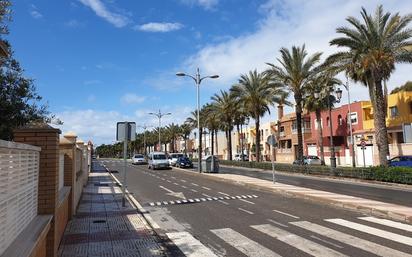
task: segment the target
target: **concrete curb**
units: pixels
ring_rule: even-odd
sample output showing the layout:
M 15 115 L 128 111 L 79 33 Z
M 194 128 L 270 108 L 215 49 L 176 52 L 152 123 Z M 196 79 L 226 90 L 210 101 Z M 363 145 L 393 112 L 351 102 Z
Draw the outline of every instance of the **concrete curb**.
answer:
M 328 199 L 321 197 L 310 195 L 304 193 L 292 192 L 284 189 L 276 188 L 272 188 L 235 180 L 219 177 L 214 177 L 213 174 L 207 173 L 202 173 L 202 174 L 190 172 L 199 176 L 205 176 L 213 180 L 218 181 L 222 181 L 233 184 L 237 185 L 241 185 L 254 190 L 273 193 L 278 193 L 285 196 L 289 197 L 302 198 L 311 201 L 328 205 L 352 211 L 355 211 L 363 214 L 372 215 L 385 218 L 408 223 L 412 224 L 412 215 L 407 215 L 400 213 L 390 211 L 386 211 L 367 206 L 353 202 L 348 203 L 344 203 L 340 201 L 332 199 Z M 177 168 L 177 169 L 188 172 L 188 171 L 183 169 Z

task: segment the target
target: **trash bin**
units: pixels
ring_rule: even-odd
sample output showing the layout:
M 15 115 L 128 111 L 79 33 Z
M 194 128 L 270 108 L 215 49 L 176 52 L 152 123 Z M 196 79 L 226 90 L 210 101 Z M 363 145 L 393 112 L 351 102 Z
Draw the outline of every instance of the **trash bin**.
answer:
M 211 172 L 218 173 L 219 171 L 219 160 L 216 156 L 208 155 L 203 158 L 202 159 L 201 165 L 202 167 L 202 172 L 204 172 L 213 173 Z M 212 169 L 212 158 L 215 158 L 213 159 L 214 169 Z

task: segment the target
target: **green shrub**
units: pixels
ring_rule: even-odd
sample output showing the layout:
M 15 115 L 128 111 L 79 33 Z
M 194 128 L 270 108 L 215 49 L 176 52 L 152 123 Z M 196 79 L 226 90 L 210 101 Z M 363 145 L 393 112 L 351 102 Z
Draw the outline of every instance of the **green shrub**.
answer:
M 308 174 L 340 177 L 355 178 L 368 180 L 372 180 L 405 184 L 412 184 L 412 168 L 404 167 L 391 167 L 387 168 L 383 167 L 369 167 L 365 168 L 361 167 L 337 167 L 333 172 L 329 166 L 311 165 L 296 165 L 281 163 L 275 163 L 275 170 L 284 172 Z M 235 166 L 249 168 L 254 168 L 267 170 L 271 170 L 272 166 L 270 162 L 244 162 L 236 161 L 220 160 L 221 165 Z

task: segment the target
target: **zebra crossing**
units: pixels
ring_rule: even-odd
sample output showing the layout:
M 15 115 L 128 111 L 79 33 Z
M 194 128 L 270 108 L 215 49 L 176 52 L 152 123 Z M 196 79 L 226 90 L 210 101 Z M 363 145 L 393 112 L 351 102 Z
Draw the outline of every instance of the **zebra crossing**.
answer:
M 314 222 L 306 221 L 292 221 L 280 227 L 277 223 L 253 225 L 247 226 L 261 236 L 265 236 L 294 248 L 302 252 L 312 256 L 325 256 L 325 257 L 366 255 L 363 253 L 354 254 L 354 251 L 363 251 L 375 256 L 396 257 L 412 257 L 412 226 L 408 224 L 393 221 L 374 217 L 358 217 L 359 220 L 353 221 L 342 219 L 325 219 L 319 222 L 325 224 L 318 224 Z M 214 236 L 233 248 L 241 255 L 253 257 L 260 256 L 289 256 L 284 252 L 277 252 L 275 247 L 268 245 L 263 245 L 256 241 L 251 239 L 232 228 L 210 229 L 210 231 Z M 195 242 L 193 249 L 187 249 L 189 244 L 180 238 L 179 243 L 174 238 L 170 238 L 177 246 L 181 245 L 186 248 L 184 251 L 192 254 L 187 256 L 198 256 L 213 257 L 219 255 L 205 250 L 206 246 L 189 234 L 184 236 Z M 366 239 L 360 238 L 366 234 L 371 235 Z M 403 245 L 402 249 L 393 249 L 399 245 Z M 300 235 L 295 231 L 300 231 L 307 236 Z M 391 230 L 392 232 L 381 229 L 384 227 Z M 196 253 L 197 249 L 201 249 L 202 252 Z M 382 244 L 382 240 L 389 241 Z M 372 227 L 376 224 L 379 228 Z M 397 244 L 390 244 L 395 241 Z M 331 224 L 333 228 L 327 226 Z M 288 231 L 292 229 L 293 233 Z

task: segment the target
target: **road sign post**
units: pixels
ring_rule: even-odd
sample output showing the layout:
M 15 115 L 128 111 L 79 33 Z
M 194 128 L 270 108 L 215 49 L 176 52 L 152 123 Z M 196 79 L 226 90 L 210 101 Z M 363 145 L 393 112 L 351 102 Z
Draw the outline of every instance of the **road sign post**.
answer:
M 276 143 L 276 139 L 274 135 L 269 135 L 267 139 L 267 142 L 270 146 L 271 163 L 272 165 L 272 178 L 274 184 L 275 182 L 275 168 L 274 163 L 273 148 L 276 147 L 277 141 Z
M 124 143 L 123 146 L 123 173 L 122 194 L 122 206 L 125 207 L 125 195 L 127 184 L 127 177 L 126 173 L 127 167 L 127 149 L 128 141 L 130 140 L 132 141 L 136 139 L 135 134 L 136 136 L 136 123 L 134 122 L 130 122 L 124 121 L 126 122 L 118 122 L 117 125 L 117 133 L 116 137 L 117 141 L 122 141 L 122 139 Z
M 366 167 L 365 155 L 366 143 L 366 142 L 363 138 L 361 141 L 361 147 L 363 155 L 363 166 Z

